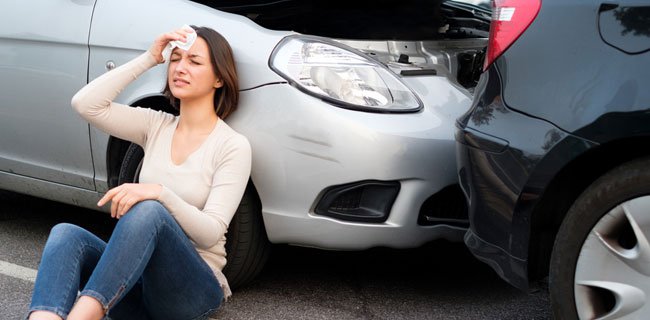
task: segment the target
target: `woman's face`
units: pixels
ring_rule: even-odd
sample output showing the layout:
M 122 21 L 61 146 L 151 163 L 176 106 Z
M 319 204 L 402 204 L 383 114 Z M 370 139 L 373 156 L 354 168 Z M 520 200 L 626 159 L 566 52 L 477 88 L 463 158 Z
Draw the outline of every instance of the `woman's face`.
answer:
M 168 68 L 168 81 L 169 87 L 173 95 L 180 100 L 193 100 L 202 98 L 213 93 L 215 89 L 223 85 L 214 73 L 210 57 L 210 53 L 206 41 L 198 36 L 191 48 L 187 51 L 177 48 L 175 48 L 170 57 L 170 62 Z

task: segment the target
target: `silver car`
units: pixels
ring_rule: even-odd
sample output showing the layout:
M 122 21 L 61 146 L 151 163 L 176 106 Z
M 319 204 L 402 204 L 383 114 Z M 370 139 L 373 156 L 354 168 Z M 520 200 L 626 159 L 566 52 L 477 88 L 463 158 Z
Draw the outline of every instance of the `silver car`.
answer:
M 253 150 L 253 165 L 250 183 L 228 233 L 228 265 L 224 271 L 234 287 L 252 280 L 266 262 L 271 242 L 336 250 L 360 250 L 373 247 L 411 248 L 441 238 L 459 242 L 467 227 L 466 207 L 456 177 L 454 124 L 457 117 L 467 111 L 485 52 L 490 14 L 479 6 L 453 1 L 381 1 L 368 8 L 362 3 L 335 1 L 285 1 L 263 0 L 226 1 L 138 0 L 4 0 L 0 16 L 0 188 L 94 209 L 101 194 L 120 183 L 137 180 L 142 154 L 141 148 L 97 130 L 78 116 L 70 106 L 71 96 L 89 81 L 146 51 L 155 35 L 188 24 L 212 27 L 224 35 L 233 47 L 240 79 L 240 107 L 227 122 L 250 140 Z M 161 94 L 165 84 L 165 66 L 156 66 L 120 93 L 117 102 L 173 112 Z

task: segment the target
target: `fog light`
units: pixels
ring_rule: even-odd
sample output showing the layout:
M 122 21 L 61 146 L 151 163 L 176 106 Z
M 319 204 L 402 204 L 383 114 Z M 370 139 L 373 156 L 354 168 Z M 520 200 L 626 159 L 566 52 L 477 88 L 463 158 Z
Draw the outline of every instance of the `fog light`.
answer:
M 315 209 L 315 213 L 320 215 L 327 216 L 342 220 L 361 222 L 383 222 L 387 220 L 389 214 L 393 204 L 400 190 L 400 183 L 395 181 L 362 181 L 353 183 L 331 187 L 325 190 Z

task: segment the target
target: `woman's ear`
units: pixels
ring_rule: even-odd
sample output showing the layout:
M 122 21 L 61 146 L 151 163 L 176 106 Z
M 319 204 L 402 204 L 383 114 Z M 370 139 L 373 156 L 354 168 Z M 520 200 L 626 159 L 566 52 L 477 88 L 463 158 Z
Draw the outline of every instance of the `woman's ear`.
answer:
M 223 86 L 223 81 L 222 83 L 221 79 L 217 79 L 214 84 L 214 88 L 219 88 Z

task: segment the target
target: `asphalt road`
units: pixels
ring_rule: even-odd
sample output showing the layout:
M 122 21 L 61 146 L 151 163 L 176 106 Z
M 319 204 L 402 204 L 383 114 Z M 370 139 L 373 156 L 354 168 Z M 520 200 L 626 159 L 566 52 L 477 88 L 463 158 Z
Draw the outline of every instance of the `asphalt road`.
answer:
M 233 296 L 216 315 L 219 319 L 550 319 L 548 292 L 544 289 L 531 293 L 523 293 L 507 285 L 486 265 L 474 259 L 462 244 L 438 241 L 417 249 L 406 250 L 374 249 L 361 252 L 334 252 L 286 246 L 276 246 L 268 265 L 256 283 L 235 291 Z M 29 280 L 37 268 L 41 252 L 50 228 L 60 222 L 69 222 L 81 225 L 105 239 L 109 237 L 114 221 L 102 213 L 20 195 L 0 191 L 0 319 L 21 319 L 29 304 L 33 282 Z

